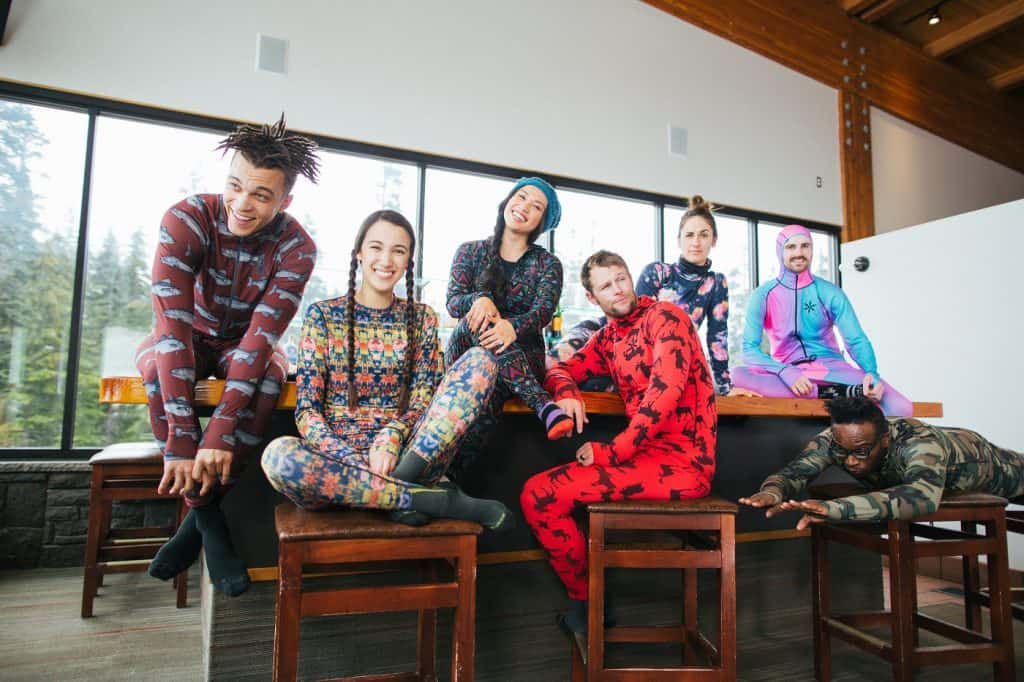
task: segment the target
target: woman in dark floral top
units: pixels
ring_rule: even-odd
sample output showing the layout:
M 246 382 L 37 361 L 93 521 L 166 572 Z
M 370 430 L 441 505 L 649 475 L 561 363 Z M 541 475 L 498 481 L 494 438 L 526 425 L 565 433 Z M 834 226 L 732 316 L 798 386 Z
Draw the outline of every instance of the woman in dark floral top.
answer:
M 572 422 L 539 384 L 545 373 L 543 329 L 550 322 L 559 301 L 563 282 L 562 265 L 557 258 L 535 242 L 540 235 L 557 226 L 561 215 L 560 203 L 553 187 L 541 178 L 521 178 L 500 205 L 493 235 L 487 239 L 462 243 L 453 259 L 447 293 L 447 311 L 460 320 L 448 343 L 445 360 L 449 365 L 474 346 L 479 345 L 497 355 L 499 370 L 498 382 L 487 411 L 477 420 L 460 449 L 461 466 L 465 467 L 476 455 L 493 426 L 503 403 L 514 394 L 538 414 L 550 439 L 567 436 L 572 431 Z

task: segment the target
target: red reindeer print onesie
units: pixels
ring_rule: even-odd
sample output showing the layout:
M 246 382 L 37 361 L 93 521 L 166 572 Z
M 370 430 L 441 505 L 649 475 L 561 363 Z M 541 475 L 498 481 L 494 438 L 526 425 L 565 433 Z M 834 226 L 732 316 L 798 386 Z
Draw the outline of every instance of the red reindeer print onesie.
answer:
M 523 513 L 572 599 L 587 598 L 587 569 L 584 536 L 570 515 L 577 506 L 594 502 L 632 499 L 643 500 L 694 499 L 709 495 L 715 468 L 717 421 L 715 392 L 709 368 L 690 318 L 679 306 L 640 296 L 636 310 L 622 318 L 613 318 L 568 360 L 547 371 L 545 387 L 557 400 L 581 397 L 577 384 L 595 376 L 610 375 L 624 402 L 628 426 L 610 443 L 591 443 L 595 459 L 590 467 L 574 462 L 537 474 L 527 481 L 520 498 Z

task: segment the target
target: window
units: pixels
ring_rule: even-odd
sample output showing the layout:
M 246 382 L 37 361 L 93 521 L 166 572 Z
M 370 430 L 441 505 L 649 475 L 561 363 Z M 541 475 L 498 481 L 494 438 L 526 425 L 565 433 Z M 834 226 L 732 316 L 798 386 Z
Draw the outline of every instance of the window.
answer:
M 317 261 L 313 274 L 306 287 L 300 307 L 281 343 L 294 370 L 301 328 L 308 306 L 314 302 L 343 295 L 347 292 L 352 250 L 357 232 L 364 219 L 375 210 L 390 209 L 402 213 L 416 229 L 417 194 L 417 167 L 411 165 L 321 150 L 321 170 L 319 184 L 315 186 L 300 176 L 293 190 L 293 201 L 288 210 L 306 229 L 317 245 Z M 404 281 L 398 284 L 398 294 L 404 296 Z
M 213 150 L 232 123 L 0 82 L 0 245 L 5 259 L 0 271 L 0 456 L 20 456 L 19 450 L 35 447 L 64 455 L 118 441 L 150 438 L 146 406 L 100 405 L 97 388 L 102 376 L 135 375 L 134 350 L 151 328 L 150 276 L 160 217 L 171 204 L 193 192 L 221 193 L 229 161 Z M 443 342 L 455 324 L 445 310 L 450 263 L 458 244 L 491 236 L 498 206 L 521 172 L 509 168 L 472 163 L 323 138 L 321 183 L 317 188 L 299 177 L 289 210 L 318 242 L 318 261 L 298 313 L 281 341 L 293 360 L 304 313 L 309 303 L 347 292 L 352 245 L 359 225 L 370 212 L 384 207 L 400 211 L 414 224 L 423 215 L 417 279 L 421 299 L 439 312 Z M 578 277 L 583 261 L 598 248 L 622 254 L 635 277 L 656 258 L 658 239 L 664 239 L 666 261 L 678 258 L 677 226 L 682 211 L 666 197 L 622 198 L 592 184 L 585 189 L 560 189 L 564 220 L 555 233 L 541 238 L 562 261 L 565 276 L 561 305 L 566 327 L 601 314 L 587 301 Z M 751 229 L 757 232 L 759 279 L 764 282 L 778 271 L 773 241 L 781 225 L 728 215 L 727 207 L 716 217 L 720 235 L 712 256 L 714 270 L 725 273 L 730 283 L 730 353 L 733 364 L 739 361 L 745 304 L 753 285 Z M 814 274 L 836 281 L 837 235 L 821 229 L 812 231 L 815 247 Z M 81 292 L 82 315 L 72 320 L 76 292 Z M 663 211 L 664 234 L 657 234 L 657 211 Z M 76 271 L 77 254 L 84 251 L 85 267 Z M 63 414 L 74 398 L 75 414 Z M 78 336 L 78 348 L 72 352 L 70 340 Z
M 152 328 L 150 277 L 162 215 L 172 204 L 192 194 L 221 191 L 229 161 L 213 151 L 222 135 L 111 117 L 98 117 L 96 127 L 88 233 L 88 271 L 86 275 L 74 440 L 76 447 L 101 446 L 118 441 L 145 440 L 152 437 L 146 408 L 142 405 L 101 405 L 98 400 L 100 377 L 137 375 L 134 358 L 136 348 Z
M 514 181 L 504 179 L 430 168 L 426 171 L 423 250 L 421 285 L 421 300 L 431 306 L 438 314 L 441 322 L 440 327 L 443 348 L 457 323 L 446 311 L 446 294 L 451 263 L 458 246 L 467 241 L 484 239 L 492 235 L 497 217 L 497 208 L 511 190 Z
M 730 366 L 742 364 L 742 336 L 745 320 L 746 304 L 751 291 L 749 224 L 747 220 L 717 213 L 715 219 L 718 232 L 717 244 L 711 251 L 712 270 L 725 275 L 729 288 L 729 346 Z M 684 209 L 666 206 L 664 210 L 664 249 L 666 262 L 676 262 L 680 256 L 678 241 L 679 225 Z M 701 329 L 699 335 L 707 356 L 706 329 Z
M 588 257 L 598 250 L 605 249 L 619 254 L 626 262 L 635 281 L 645 265 L 655 260 L 655 216 L 653 204 L 615 198 L 577 191 L 561 190 L 558 195 L 562 206 L 562 220 L 554 235 L 554 253 L 563 263 L 564 281 L 561 303 L 565 330 L 585 319 L 595 319 L 601 316 L 601 311 L 587 300 L 580 279 L 581 267 Z
M 141 405 L 101 405 L 98 401 L 99 379 L 105 376 L 137 375 L 133 352 L 153 326 L 149 283 L 160 218 L 172 204 L 194 193 L 222 193 L 230 159 L 213 150 L 223 135 L 179 127 L 101 116 L 97 121 L 89 220 L 89 266 L 86 278 L 75 437 L 77 447 L 100 446 L 117 441 L 149 439 L 148 409 Z M 371 211 L 385 207 L 416 215 L 416 167 L 330 152 L 321 153 L 321 181 L 317 188 L 300 176 L 292 190 L 293 201 L 288 210 L 309 232 L 318 245 L 318 261 L 299 310 L 280 342 L 294 365 L 304 312 L 310 303 L 347 292 L 351 248 L 360 223 Z
M 88 119 L 86 114 L 47 107 L 0 101 L 0 251 L 4 255 L 0 272 L 0 447 L 58 447 L 61 441 L 67 359 Z

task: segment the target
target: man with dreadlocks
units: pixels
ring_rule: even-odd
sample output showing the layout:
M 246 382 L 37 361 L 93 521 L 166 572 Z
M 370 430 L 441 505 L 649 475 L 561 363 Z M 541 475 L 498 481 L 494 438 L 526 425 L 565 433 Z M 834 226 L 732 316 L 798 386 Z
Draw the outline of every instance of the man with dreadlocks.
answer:
M 153 432 L 164 452 L 165 464 L 159 492 L 184 495 L 190 510 L 174 537 L 163 546 L 149 567 L 150 574 L 165 581 L 188 569 L 203 547 L 214 588 L 235 597 L 250 587 L 245 566 L 234 551 L 220 502 L 240 464 L 260 447 L 263 431 L 276 404 L 287 370 L 287 360 L 277 344 L 294 316 L 316 260 L 316 248 L 310 235 L 286 212 L 294 183 L 299 174 L 316 183 L 319 167 L 314 141 L 286 132 L 284 115 L 272 126 L 243 125 L 219 143 L 217 149 L 233 155 L 223 194 L 195 194 L 173 205 L 163 216 L 152 274 L 152 298 L 156 327 L 139 347 L 136 360 L 146 389 Z M 212 374 L 226 380 L 224 392 L 205 430 L 201 431 L 194 405 L 195 380 Z

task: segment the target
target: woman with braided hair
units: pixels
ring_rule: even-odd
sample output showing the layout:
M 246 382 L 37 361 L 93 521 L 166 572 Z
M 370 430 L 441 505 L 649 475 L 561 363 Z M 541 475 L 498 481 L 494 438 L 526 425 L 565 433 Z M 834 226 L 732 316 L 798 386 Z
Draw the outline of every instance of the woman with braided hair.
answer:
M 550 440 L 565 437 L 572 432 L 572 421 L 551 399 L 539 384 L 545 373 L 543 329 L 551 320 L 560 298 L 563 281 L 562 265 L 554 255 L 535 243 L 541 234 L 555 228 L 560 221 L 561 209 L 555 189 L 540 177 L 519 179 L 499 206 L 492 236 L 483 240 L 467 242 L 458 247 L 452 263 L 447 294 L 448 313 L 460 320 L 449 341 L 445 356 L 449 365 L 473 347 L 482 347 L 496 354 L 499 370 L 498 383 L 487 410 L 473 427 L 460 453 L 460 469 L 470 463 L 495 424 L 497 415 L 505 401 L 515 395 L 537 413 Z
M 475 521 L 491 529 L 505 529 L 514 519 L 501 502 L 470 498 L 454 487 L 437 487 L 453 456 L 456 444 L 490 398 L 498 369 L 492 355 L 479 348 L 462 356 L 444 377 L 437 333 L 437 315 L 429 306 L 416 302 L 412 268 L 416 234 L 407 219 L 396 211 L 382 210 L 369 215 L 358 230 L 352 254 L 347 295 L 316 303 L 308 311 L 300 341 L 297 379 L 296 422 L 301 438 L 283 436 L 268 444 L 261 463 L 271 485 L 302 508 L 316 509 L 334 505 L 391 510 L 393 519 L 418 526 L 433 517 L 449 517 Z M 404 274 L 408 299 L 403 300 L 394 295 L 394 288 Z M 356 269 L 363 273 L 357 288 Z

